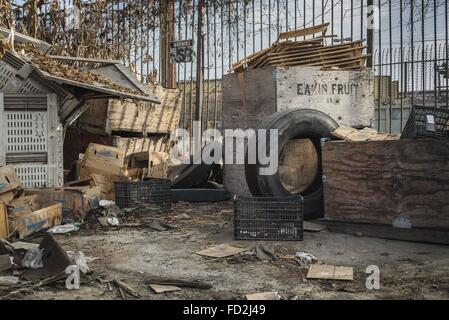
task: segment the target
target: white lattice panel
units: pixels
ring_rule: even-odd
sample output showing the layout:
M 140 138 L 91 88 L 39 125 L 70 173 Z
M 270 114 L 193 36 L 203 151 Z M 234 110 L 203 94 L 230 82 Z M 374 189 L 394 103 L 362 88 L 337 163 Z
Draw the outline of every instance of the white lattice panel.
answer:
M 17 175 L 22 182 L 24 188 L 44 188 L 48 186 L 48 164 L 41 164 L 31 163 L 29 164 L 24 164 L 14 165 Z
M 40 152 L 47 152 L 47 126 L 48 128 L 47 112 L 17 111 L 6 111 L 6 125 L 7 141 L 6 148 L 8 153 Z

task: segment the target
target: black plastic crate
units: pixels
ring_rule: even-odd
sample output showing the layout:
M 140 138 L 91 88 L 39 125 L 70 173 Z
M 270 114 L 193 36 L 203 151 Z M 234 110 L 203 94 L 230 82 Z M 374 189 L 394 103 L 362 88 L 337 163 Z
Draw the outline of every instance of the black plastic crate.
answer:
M 171 185 L 170 180 L 154 179 L 145 180 L 136 182 L 115 182 L 115 197 L 117 206 L 122 209 L 128 209 L 143 208 L 147 207 L 156 208 L 163 210 L 169 210 L 171 207 Z
M 236 197 L 234 200 L 234 237 L 238 240 L 263 240 L 286 241 L 303 241 L 303 198 L 300 196 L 293 196 L 284 198 L 256 198 Z
M 449 110 L 438 108 L 418 106 L 414 106 L 404 129 L 401 139 L 423 139 L 427 138 L 440 139 L 449 139 Z

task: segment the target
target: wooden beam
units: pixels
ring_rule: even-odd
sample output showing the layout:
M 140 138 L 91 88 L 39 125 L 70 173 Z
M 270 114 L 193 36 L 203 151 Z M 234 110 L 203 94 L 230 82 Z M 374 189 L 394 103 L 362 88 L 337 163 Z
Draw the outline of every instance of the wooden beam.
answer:
M 84 62 L 90 63 L 107 64 L 120 64 L 121 62 L 117 60 L 108 60 L 91 58 L 77 57 L 66 56 L 50 55 L 49 58 L 57 60 L 69 61 Z

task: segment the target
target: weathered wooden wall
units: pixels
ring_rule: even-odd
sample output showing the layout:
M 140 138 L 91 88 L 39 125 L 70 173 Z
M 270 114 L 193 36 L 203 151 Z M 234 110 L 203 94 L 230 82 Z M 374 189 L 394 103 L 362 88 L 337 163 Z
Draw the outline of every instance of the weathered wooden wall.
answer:
M 390 225 L 402 221 L 402 225 L 409 223 L 414 227 L 439 228 L 449 229 L 449 143 L 438 141 L 423 141 L 402 140 L 398 141 L 348 142 L 330 142 L 325 144 L 323 148 L 323 160 L 326 218 L 337 221 Z

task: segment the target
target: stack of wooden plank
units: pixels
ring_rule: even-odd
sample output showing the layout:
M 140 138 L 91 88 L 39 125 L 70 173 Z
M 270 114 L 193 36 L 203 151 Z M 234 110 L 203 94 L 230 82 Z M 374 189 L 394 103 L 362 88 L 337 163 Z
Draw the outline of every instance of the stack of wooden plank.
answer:
M 354 70 L 358 70 L 364 67 L 367 56 L 363 53 L 367 46 L 364 46 L 364 40 L 345 42 L 334 45 L 325 45 L 325 39 L 335 37 L 326 35 L 329 23 L 318 26 L 279 34 L 278 40 L 271 47 L 258 52 L 251 55 L 233 65 L 232 71 L 237 72 L 241 72 L 247 69 L 254 69 L 272 66 L 317 66 L 323 69 Z M 313 35 L 313 38 L 296 41 L 295 39 Z M 315 37 L 318 33 L 319 36 Z

